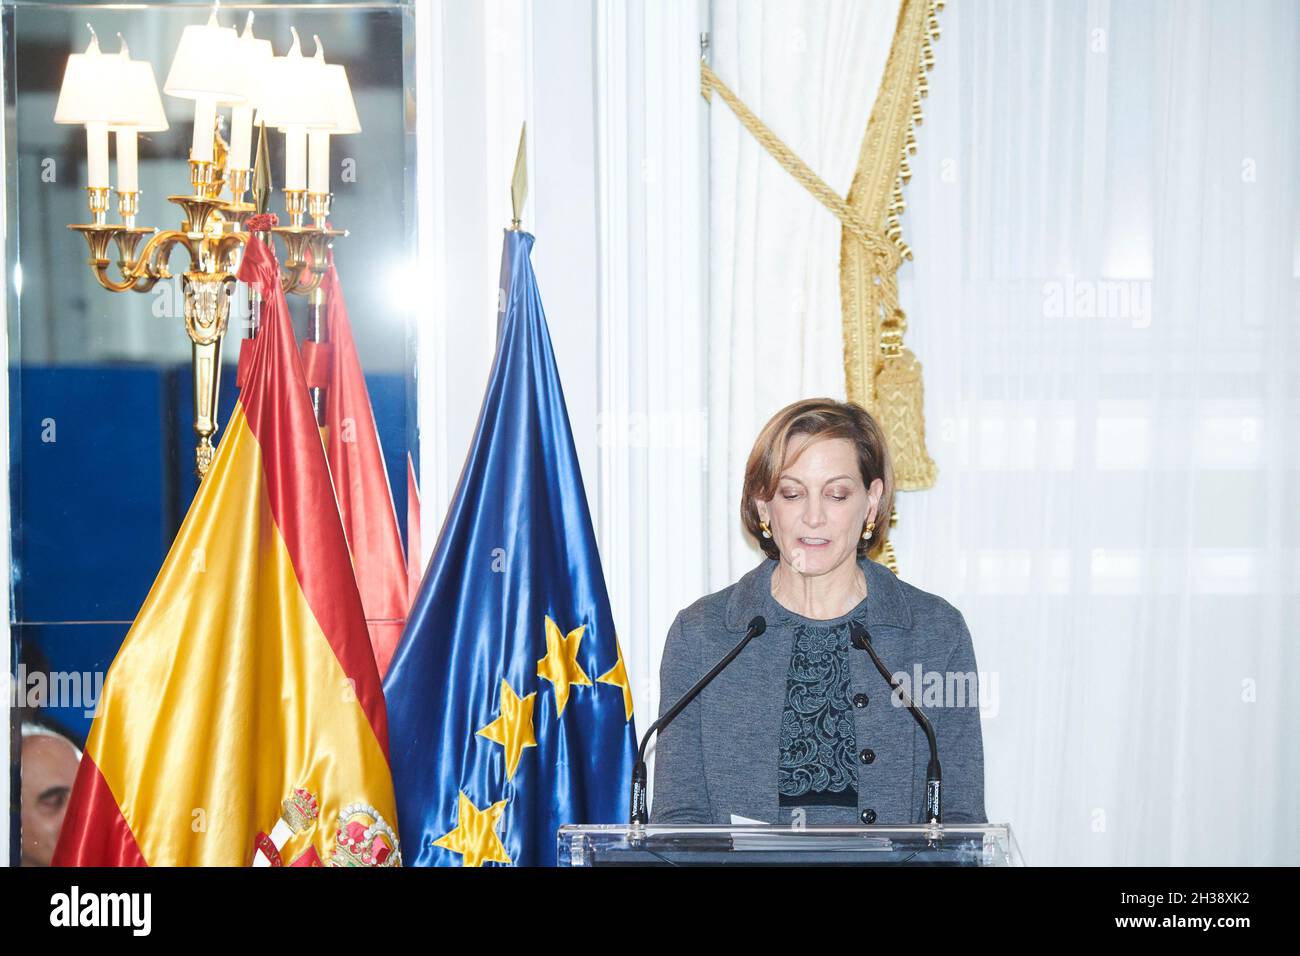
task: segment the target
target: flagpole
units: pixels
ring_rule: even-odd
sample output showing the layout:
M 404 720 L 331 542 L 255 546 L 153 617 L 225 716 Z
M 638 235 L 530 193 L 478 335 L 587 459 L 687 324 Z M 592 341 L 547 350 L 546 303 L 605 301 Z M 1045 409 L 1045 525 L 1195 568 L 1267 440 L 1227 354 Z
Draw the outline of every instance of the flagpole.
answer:
M 326 305 L 323 283 L 319 283 L 308 295 L 306 340 L 315 343 L 324 343 L 329 341 Z M 311 404 L 318 427 L 323 426 L 326 420 L 325 395 L 325 387 L 309 381 L 309 392 Z M 327 257 L 329 252 L 324 251 L 324 247 L 313 247 L 312 254 Z M 324 224 L 323 217 L 317 224 Z M 313 261 L 313 268 L 318 264 Z
M 307 325 L 306 338 L 315 343 L 323 343 L 329 340 L 326 317 L 325 294 L 322 285 L 311 291 L 308 300 Z M 325 388 L 319 385 L 311 384 L 309 390 L 312 406 L 318 426 L 325 425 Z

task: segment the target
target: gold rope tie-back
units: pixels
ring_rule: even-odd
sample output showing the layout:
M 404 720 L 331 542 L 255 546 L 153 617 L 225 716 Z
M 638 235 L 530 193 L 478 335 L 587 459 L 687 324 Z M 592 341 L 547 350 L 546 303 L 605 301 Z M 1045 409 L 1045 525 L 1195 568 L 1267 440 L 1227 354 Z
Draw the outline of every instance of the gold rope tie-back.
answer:
M 701 61 L 701 94 L 708 101 L 712 92 L 717 92 L 748 131 L 783 168 L 799 182 L 840 221 L 843 227 L 850 232 L 877 258 L 880 272 L 886 275 L 895 273 L 904 258 L 896 244 L 880 232 L 869 227 L 853 208 L 772 131 L 758 116 L 754 114 L 705 62 Z M 882 289 L 885 305 L 891 313 L 898 310 L 897 293 Z

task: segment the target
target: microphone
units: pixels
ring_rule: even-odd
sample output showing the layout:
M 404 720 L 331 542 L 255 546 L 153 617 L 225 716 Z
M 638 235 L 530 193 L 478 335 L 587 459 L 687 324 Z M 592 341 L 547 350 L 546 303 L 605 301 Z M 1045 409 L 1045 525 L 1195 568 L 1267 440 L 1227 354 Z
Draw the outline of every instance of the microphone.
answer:
M 721 672 L 726 668 L 753 639 L 764 633 L 766 626 L 765 617 L 755 616 L 749 623 L 745 637 L 657 720 L 647 729 L 640 744 L 637 761 L 633 769 L 630 821 L 634 826 L 648 824 L 649 816 L 646 796 L 648 776 L 645 760 L 645 751 L 652 735 L 663 730 Z
M 851 620 L 849 626 L 853 646 L 868 653 L 878 671 L 885 679 L 893 691 L 899 694 L 903 702 L 926 735 L 930 751 L 930 756 L 926 772 L 925 818 L 928 823 L 942 823 L 941 792 L 941 773 L 936 739 L 931 723 L 924 713 L 914 704 L 902 686 L 902 682 L 894 678 L 875 651 L 869 633 L 864 625 L 856 620 Z

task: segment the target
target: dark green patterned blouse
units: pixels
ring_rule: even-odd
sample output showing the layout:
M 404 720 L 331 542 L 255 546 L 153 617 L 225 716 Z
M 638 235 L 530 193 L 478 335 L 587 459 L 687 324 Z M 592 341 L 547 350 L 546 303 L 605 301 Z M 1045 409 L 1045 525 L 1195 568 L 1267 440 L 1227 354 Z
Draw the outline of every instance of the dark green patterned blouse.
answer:
M 782 625 L 793 629 L 793 641 L 781 727 L 778 772 L 778 796 L 782 807 L 839 806 L 856 808 L 858 802 L 855 722 L 852 701 L 849 655 L 855 652 L 849 644 L 849 620 L 865 612 L 866 600 L 844 616 L 820 622 L 793 614 L 771 598 L 771 612 Z

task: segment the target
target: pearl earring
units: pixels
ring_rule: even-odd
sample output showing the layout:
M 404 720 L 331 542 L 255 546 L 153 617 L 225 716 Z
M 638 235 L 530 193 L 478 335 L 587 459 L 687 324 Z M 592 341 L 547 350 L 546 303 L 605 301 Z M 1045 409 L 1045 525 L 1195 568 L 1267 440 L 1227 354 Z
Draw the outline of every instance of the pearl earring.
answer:
M 875 527 L 875 521 L 869 521 L 866 525 L 862 536 L 863 540 L 870 540 Z
M 771 539 L 772 535 L 768 523 L 765 521 L 760 521 L 760 526 L 762 533 L 762 538 Z

